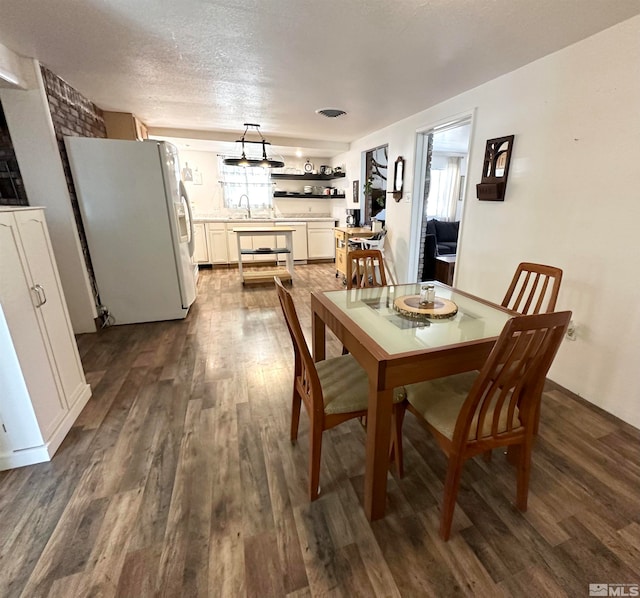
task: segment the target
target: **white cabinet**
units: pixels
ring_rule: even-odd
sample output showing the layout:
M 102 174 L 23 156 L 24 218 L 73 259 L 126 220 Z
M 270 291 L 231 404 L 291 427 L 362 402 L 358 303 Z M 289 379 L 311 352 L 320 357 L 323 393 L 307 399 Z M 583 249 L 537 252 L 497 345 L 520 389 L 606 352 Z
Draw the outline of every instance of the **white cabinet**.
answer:
M 308 222 L 308 259 L 331 259 L 335 258 L 334 238 L 334 222 Z
M 238 257 L 237 236 L 233 231 L 234 228 L 255 228 L 257 225 L 256 221 L 251 223 L 228 223 L 226 227 L 227 229 L 227 237 L 228 259 L 229 263 L 235 263 L 239 261 Z M 275 247 L 276 241 L 275 235 L 271 236 L 256 236 L 242 235 L 240 240 L 242 249 L 258 249 L 264 247 Z M 243 262 L 262 261 L 273 261 L 275 257 L 271 254 L 266 254 L 262 255 L 247 255 L 243 256 Z M 269 226 L 273 226 L 273 222 L 260 223 L 260 227 Z
M 281 222 L 276 222 L 276 226 L 285 226 L 293 228 L 293 260 L 306 260 L 308 257 L 307 222 L 295 222 L 283 221 Z M 284 248 L 286 239 L 278 235 L 277 242 L 277 247 Z
M 211 263 L 210 261 L 207 241 L 206 226 L 204 223 L 194 223 L 194 240 L 195 244 L 193 257 L 195 262 L 199 264 L 201 263 L 206 264 Z
M 272 248 L 276 247 L 276 235 L 261 235 L 252 237 L 252 247 L 254 250 L 261 249 Z M 272 254 L 268 254 L 266 253 L 261 255 L 247 256 L 244 257 L 253 257 L 253 261 L 258 262 L 268 261 L 273 262 L 276 257 Z M 274 226 L 274 222 L 262 223 L 258 224 L 254 222 L 253 227 L 259 226 L 260 227 L 265 227 L 269 228 Z
M 214 223 L 209 222 L 207 223 L 195 223 L 194 227 L 195 237 L 195 247 L 194 258 L 198 264 L 227 264 L 229 259 L 228 255 L 226 226 L 224 222 Z
M 42 209 L 23 208 L 19 209 L 0 209 L 0 303 L 2 314 L 0 318 L 0 352 L 1 356 L 0 379 L 3 394 L 0 404 L 0 417 L 4 427 L 0 431 L 0 470 L 50 460 L 91 395 L 90 388 L 85 379 L 72 330 Z
M 214 264 L 227 264 L 229 260 L 227 241 L 227 228 L 225 223 L 207 223 L 207 233 L 209 252 L 209 263 Z
M 200 222 L 195 225 L 196 250 L 194 256 L 198 264 L 238 264 L 237 235 L 233 232 L 234 228 L 246 228 L 284 226 L 293 228 L 293 259 L 300 262 L 309 259 L 333 259 L 335 254 L 334 249 L 333 229 L 336 221 L 306 221 L 302 220 L 293 222 L 288 220 L 272 221 Z M 241 249 L 254 250 L 269 247 L 284 248 L 284 238 L 279 235 L 266 235 L 257 236 L 241 235 Z M 264 254 L 243 255 L 244 263 L 266 261 L 273 262 L 276 258 L 274 254 L 264 252 Z M 202 227 L 204 227 L 204 239 L 202 239 Z M 281 255 L 278 261 L 282 261 Z
M 227 235 L 228 263 L 237 263 L 239 260 L 237 245 L 237 236 L 233 231 L 234 228 L 245 228 L 255 226 L 248 223 L 243 225 L 234 223 L 228 223 L 226 226 Z M 252 249 L 253 247 L 252 238 L 248 236 L 241 236 L 241 249 Z M 244 259 L 245 262 L 253 261 L 253 256 L 246 256 Z

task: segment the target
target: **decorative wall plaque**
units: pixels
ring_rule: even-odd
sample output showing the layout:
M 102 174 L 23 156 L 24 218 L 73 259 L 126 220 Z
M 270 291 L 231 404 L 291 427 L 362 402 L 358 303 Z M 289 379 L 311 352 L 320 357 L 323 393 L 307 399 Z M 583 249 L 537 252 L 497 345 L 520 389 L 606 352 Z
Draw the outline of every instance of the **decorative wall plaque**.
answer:
M 477 196 L 479 200 L 499 201 L 504 201 L 507 180 L 514 138 L 514 135 L 487 140 L 486 145 L 481 183 L 476 185 L 477 191 Z

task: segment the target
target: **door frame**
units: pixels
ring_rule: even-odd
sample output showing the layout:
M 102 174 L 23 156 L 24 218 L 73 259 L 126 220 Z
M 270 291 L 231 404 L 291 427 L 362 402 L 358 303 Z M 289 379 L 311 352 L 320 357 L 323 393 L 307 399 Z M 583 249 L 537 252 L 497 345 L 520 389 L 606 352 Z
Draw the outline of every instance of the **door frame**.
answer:
M 415 153 L 413 187 L 413 199 L 411 213 L 410 245 L 409 249 L 407 273 L 409 279 L 417 281 L 420 254 L 423 249 L 421 243 L 425 199 L 423 193 L 426 171 L 426 139 L 429 133 L 437 133 L 460 125 L 467 122 L 471 125 L 468 146 L 468 170 L 471 163 L 471 158 L 475 128 L 476 108 L 469 110 L 417 128 L 415 135 Z M 470 176 L 465 176 L 464 195 L 465 200 L 462 207 L 461 220 L 458 244 L 462 235 L 463 223 L 466 207 Z

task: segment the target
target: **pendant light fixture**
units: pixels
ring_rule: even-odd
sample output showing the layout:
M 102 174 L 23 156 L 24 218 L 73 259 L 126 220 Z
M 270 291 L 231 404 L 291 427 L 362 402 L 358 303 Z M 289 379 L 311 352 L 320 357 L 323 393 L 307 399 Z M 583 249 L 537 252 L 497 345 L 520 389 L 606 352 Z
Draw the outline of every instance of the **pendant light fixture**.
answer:
M 284 162 L 268 158 L 266 148 L 267 145 L 271 145 L 262 135 L 259 129 L 260 125 L 251 123 L 244 123 L 245 129 L 241 139 L 237 141 L 241 146 L 241 158 L 224 158 L 224 165 L 247 167 L 279 168 L 284 166 Z M 252 158 L 247 158 L 245 151 L 245 143 L 250 144 L 262 144 L 262 159 Z M 255 128 L 260 140 L 247 140 L 246 137 L 248 131 L 251 127 Z

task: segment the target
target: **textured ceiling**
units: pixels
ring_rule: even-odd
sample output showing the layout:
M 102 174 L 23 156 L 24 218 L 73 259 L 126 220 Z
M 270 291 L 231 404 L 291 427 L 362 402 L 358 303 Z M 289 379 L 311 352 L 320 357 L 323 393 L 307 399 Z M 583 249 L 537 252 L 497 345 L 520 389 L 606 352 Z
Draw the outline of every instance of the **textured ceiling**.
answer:
M 347 142 L 410 115 L 640 13 L 640 0 L 248 0 L 180 0 L 171 3 L 159 0 L 0 0 L 0 42 L 21 55 L 35 57 L 104 109 L 135 112 L 148 126 L 238 132 L 245 121 L 261 123 L 265 135 Z M 332 120 L 316 115 L 314 110 L 327 107 L 343 108 L 349 115 Z

